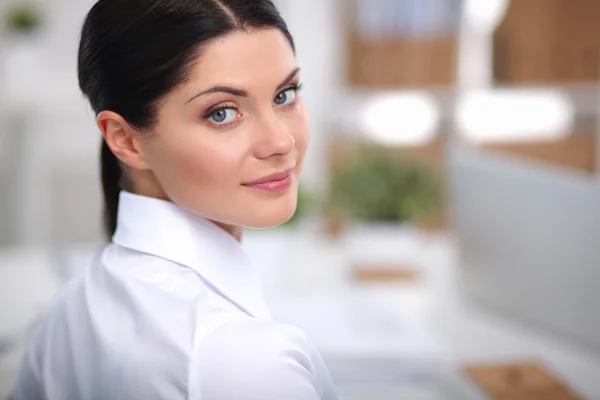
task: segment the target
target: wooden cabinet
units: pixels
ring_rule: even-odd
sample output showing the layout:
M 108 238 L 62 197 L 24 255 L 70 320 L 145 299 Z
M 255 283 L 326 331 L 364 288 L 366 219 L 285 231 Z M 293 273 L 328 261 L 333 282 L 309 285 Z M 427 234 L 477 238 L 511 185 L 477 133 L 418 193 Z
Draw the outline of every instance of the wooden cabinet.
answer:
M 362 38 L 354 32 L 349 35 L 349 53 L 347 67 L 348 83 L 353 86 L 383 89 L 406 87 L 449 86 L 455 83 L 457 59 L 457 39 L 453 37 L 425 38 L 392 38 L 370 39 Z
M 493 72 L 496 83 L 503 84 L 547 84 L 598 81 L 600 72 L 600 1 L 594 0 L 512 0 L 504 20 L 495 33 L 493 38 L 494 54 Z
M 373 89 L 440 86 L 454 85 L 457 66 L 458 33 L 460 17 L 460 0 L 348 0 L 346 37 L 347 49 L 346 72 L 347 82 L 350 86 Z M 380 9 L 370 10 L 375 14 L 370 19 L 368 33 L 362 28 L 366 24 L 361 21 L 360 1 L 367 7 Z M 381 30 L 377 27 L 378 18 L 381 19 Z
M 481 145 L 484 149 L 495 152 L 510 154 L 514 156 L 581 172 L 592 174 L 596 172 L 596 137 L 593 131 L 582 131 L 576 132 L 558 141 L 550 141 L 512 142 L 488 144 Z

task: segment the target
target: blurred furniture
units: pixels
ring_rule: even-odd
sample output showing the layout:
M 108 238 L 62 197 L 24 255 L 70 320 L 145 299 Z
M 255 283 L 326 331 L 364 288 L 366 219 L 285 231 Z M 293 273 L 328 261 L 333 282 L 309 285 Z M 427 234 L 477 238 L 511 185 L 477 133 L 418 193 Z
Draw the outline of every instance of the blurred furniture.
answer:
M 409 232 L 398 235 L 394 247 L 401 248 L 404 255 L 415 260 L 422 278 L 415 282 L 361 283 L 349 279 L 348 269 L 351 252 L 380 246 L 376 236 L 363 235 L 360 242 L 346 236 L 335 242 L 324 240 L 312 231 L 287 232 L 287 239 L 280 231 L 251 231 L 244 241 L 252 259 L 264 269 L 266 295 L 276 314 L 312 333 L 325 358 L 332 363 L 337 373 L 347 377 L 358 371 L 373 372 L 354 383 L 347 381 L 342 385 L 342 393 L 349 399 L 367 399 L 488 400 L 462 369 L 466 366 L 477 364 L 504 364 L 536 361 L 551 372 L 574 392 L 586 399 L 600 398 L 600 354 L 591 354 L 585 346 L 573 346 L 572 342 L 545 329 L 540 329 L 511 318 L 474 307 L 464 297 L 461 283 L 463 267 L 453 235 L 416 236 Z M 367 379 L 377 379 L 376 371 L 382 365 L 387 365 L 388 371 L 399 371 L 384 349 L 400 348 L 412 342 L 415 358 L 405 360 L 405 371 L 420 371 L 414 366 L 435 366 L 438 376 L 431 384 L 430 394 L 418 396 L 416 389 L 431 378 L 430 373 L 414 380 L 411 393 L 411 384 L 382 386 L 369 384 Z M 395 345 L 386 340 L 386 332 L 421 332 L 424 337 L 404 336 Z M 345 339 L 338 340 L 339 326 L 347 326 Z M 426 354 L 435 355 L 430 364 L 425 363 Z M 291 260 L 287 254 L 303 255 Z M 372 316 L 364 315 L 370 308 Z M 381 375 L 383 383 L 388 375 Z M 356 345 L 347 347 L 353 340 Z M 424 352 L 428 348 L 436 352 Z M 279 274 L 280 279 L 271 280 Z
M 597 82 L 600 76 L 600 2 L 593 0 L 511 0 L 506 17 L 494 35 L 494 76 L 497 84 L 546 84 L 576 82 Z
M 532 160 L 549 165 L 552 165 L 589 174 L 595 174 L 597 167 L 596 146 L 597 138 L 595 132 L 591 131 L 575 132 L 560 140 L 552 141 L 537 140 L 490 143 L 485 143 L 480 146 L 481 148 L 491 152 L 510 155 Z

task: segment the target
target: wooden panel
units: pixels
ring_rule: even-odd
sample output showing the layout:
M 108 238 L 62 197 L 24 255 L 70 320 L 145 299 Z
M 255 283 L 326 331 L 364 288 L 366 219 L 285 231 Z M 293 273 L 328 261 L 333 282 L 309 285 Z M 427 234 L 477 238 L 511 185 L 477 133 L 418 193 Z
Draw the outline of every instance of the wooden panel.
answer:
M 464 371 L 492 400 L 537 400 L 583 400 L 574 393 L 558 378 L 538 363 L 518 363 L 510 364 L 467 366 Z
M 421 0 L 403 0 L 406 4 L 401 5 L 409 11 L 412 7 L 413 12 L 395 22 L 396 26 L 390 28 L 389 21 L 378 34 L 371 35 L 360 32 L 355 13 L 355 0 L 344 1 L 343 15 L 346 35 L 346 80 L 349 85 L 374 89 L 381 89 L 455 85 L 456 79 L 458 48 L 458 27 L 460 19 L 460 0 L 439 0 L 439 4 L 428 2 L 428 6 Z M 382 7 L 381 2 L 374 2 L 373 7 Z M 420 13 L 431 13 L 429 19 Z
M 418 266 L 414 265 L 397 263 L 382 263 L 372 262 L 370 263 L 364 262 L 362 263 L 357 263 L 353 269 L 353 280 L 365 282 L 387 282 L 391 281 L 409 283 L 417 283 L 420 279 L 419 270 Z
M 457 56 L 457 41 L 455 37 L 427 38 L 384 38 L 376 40 L 364 39 L 352 32 L 349 37 L 348 62 L 347 76 L 349 85 L 373 88 L 406 87 L 451 85 L 455 83 Z
M 557 83 L 598 81 L 600 73 L 600 1 L 594 0 L 512 0 L 505 19 L 494 35 L 494 75 L 496 82 L 515 84 Z

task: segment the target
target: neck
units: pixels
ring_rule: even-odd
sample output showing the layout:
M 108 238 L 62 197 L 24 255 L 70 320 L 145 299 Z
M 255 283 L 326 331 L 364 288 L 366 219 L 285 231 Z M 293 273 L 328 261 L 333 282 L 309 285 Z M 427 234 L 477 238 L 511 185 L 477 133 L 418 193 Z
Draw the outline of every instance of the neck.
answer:
M 228 233 L 236 239 L 236 241 L 240 242 L 241 244 L 242 238 L 243 228 L 238 226 L 231 225 L 220 223 L 221 222 L 212 221 L 213 223 Z
M 127 170 L 128 179 L 127 180 L 131 187 L 126 190 L 143 196 L 156 198 L 164 200 L 171 201 L 159 184 L 153 173 L 149 173 L 146 171 L 141 172 L 136 170 L 130 169 L 132 170 Z M 243 228 L 238 226 L 230 225 L 214 221 L 211 222 L 223 229 L 232 236 L 239 242 L 241 243 L 242 239 Z M 130 175 L 135 175 L 132 180 Z

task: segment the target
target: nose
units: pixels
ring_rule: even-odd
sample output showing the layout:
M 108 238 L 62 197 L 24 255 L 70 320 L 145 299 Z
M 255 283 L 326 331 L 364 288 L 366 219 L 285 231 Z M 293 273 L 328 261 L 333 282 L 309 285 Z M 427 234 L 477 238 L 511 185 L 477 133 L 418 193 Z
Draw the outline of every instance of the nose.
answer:
M 257 128 L 259 132 L 257 136 L 259 138 L 255 147 L 255 153 L 257 158 L 262 159 L 266 159 L 273 156 L 290 154 L 295 146 L 295 139 L 288 127 L 274 111 L 270 111 L 261 116 Z

